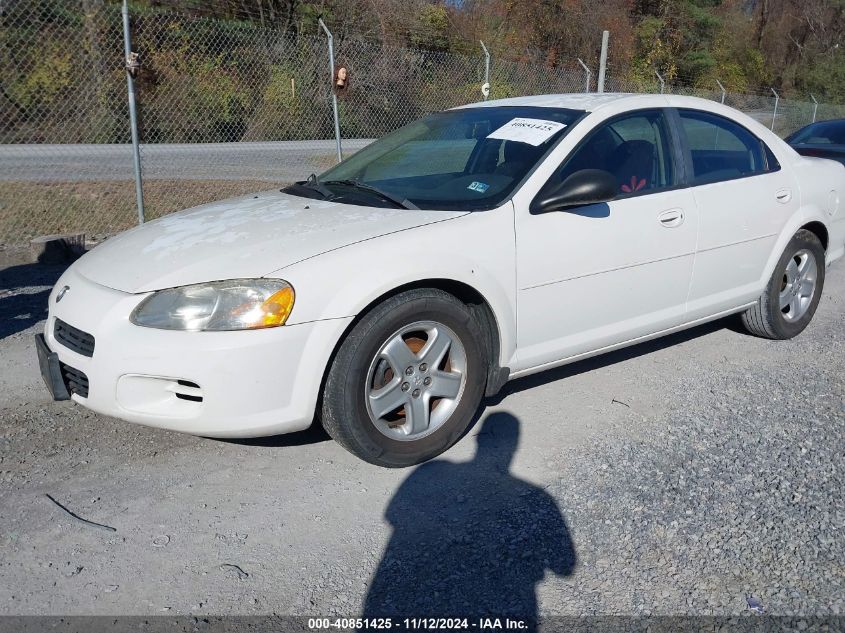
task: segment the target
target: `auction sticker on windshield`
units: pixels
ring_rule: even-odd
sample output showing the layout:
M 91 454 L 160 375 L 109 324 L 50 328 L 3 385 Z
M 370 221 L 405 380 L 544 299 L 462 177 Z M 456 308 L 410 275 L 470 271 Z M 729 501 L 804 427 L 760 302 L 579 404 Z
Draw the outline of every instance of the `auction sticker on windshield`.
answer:
M 565 124 L 553 121 L 528 118 L 515 118 L 488 135 L 488 139 L 498 139 L 522 142 L 535 146 L 539 146 L 565 127 Z

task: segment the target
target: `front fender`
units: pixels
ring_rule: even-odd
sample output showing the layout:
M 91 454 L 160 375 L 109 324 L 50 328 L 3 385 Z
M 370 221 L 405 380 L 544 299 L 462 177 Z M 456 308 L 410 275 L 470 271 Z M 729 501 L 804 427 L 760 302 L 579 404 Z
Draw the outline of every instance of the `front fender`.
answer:
M 266 276 L 283 278 L 293 285 L 296 293 L 296 300 L 289 324 L 357 316 L 369 305 L 400 287 L 430 280 L 445 280 L 462 283 L 472 288 L 486 300 L 494 315 L 499 329 L 500 365 L 505 366 L 512 362 L 516 348 L 515 246 L 512 204 L 508 204 L 498 209 L 473 213 L 447 221 L 415 228 L 350 245 L 277 270 Z

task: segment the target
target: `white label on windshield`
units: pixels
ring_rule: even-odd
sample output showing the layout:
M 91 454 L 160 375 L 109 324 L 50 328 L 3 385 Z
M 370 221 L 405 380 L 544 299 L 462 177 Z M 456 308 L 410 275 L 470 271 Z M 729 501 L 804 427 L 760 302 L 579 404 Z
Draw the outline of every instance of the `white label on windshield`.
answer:
M 565 124 L 553 121 L 528 118 L 515 118 L 490 134 L 486 138 L 508 140 L 526 143 L 535 146 L 539 146 L 565 127 Z

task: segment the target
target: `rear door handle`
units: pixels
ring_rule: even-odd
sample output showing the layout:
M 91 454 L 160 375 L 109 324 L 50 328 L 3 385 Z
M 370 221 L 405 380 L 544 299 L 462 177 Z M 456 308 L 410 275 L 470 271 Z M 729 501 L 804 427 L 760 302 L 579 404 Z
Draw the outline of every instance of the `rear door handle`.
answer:
M 662 226 L 669 228 L 677 227 L 683 224 L 685 217 L 682 209 L 670 209 L 659 214 L 658 219 Z
M 791 201 L 792 197 L 792 191 L 789 189 L 781 189 L 776 193 L 776 198 L 779 203 L 785 204 Z

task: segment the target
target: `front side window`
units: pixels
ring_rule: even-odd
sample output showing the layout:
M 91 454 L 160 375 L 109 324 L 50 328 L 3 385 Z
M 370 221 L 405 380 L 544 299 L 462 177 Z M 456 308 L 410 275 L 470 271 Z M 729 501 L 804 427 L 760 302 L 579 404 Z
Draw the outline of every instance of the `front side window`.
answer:
M 686 136 L 692 160 L 692 184 L 697 185 L 751 176 L 773 170 L 769 168 L 763 144 L 757 137 L 740 125 L 723 117 L 704 112 L 689 110 L 679 110 L 683 131 Z
M 661 110 L 647 110 L 621 116 L 599 125 L 567 158 L 543 189 L 544 194 L 575 173 L 585 169 L 598 169 L 611 173 L 617 181 L 619 196 L 635 195 L 651 193 L 676 185 L 668 128 Z
M 580 111 L 558 108 L 517 106 L 513 107 L 483 107 L 452 110 L 427 116 L 371 144 L 317 178 L 285 190 L 298 195 L 309 195 L 302 186 L 321 192 L 322 197 L 343 203 L 385 206 L 387 197 L 423 209 L 476 210 L 493 208 L 508 199 L 515 189 L 571 127 L 584 113 Z M 380 197 L 375 190 L 389 195 Z

